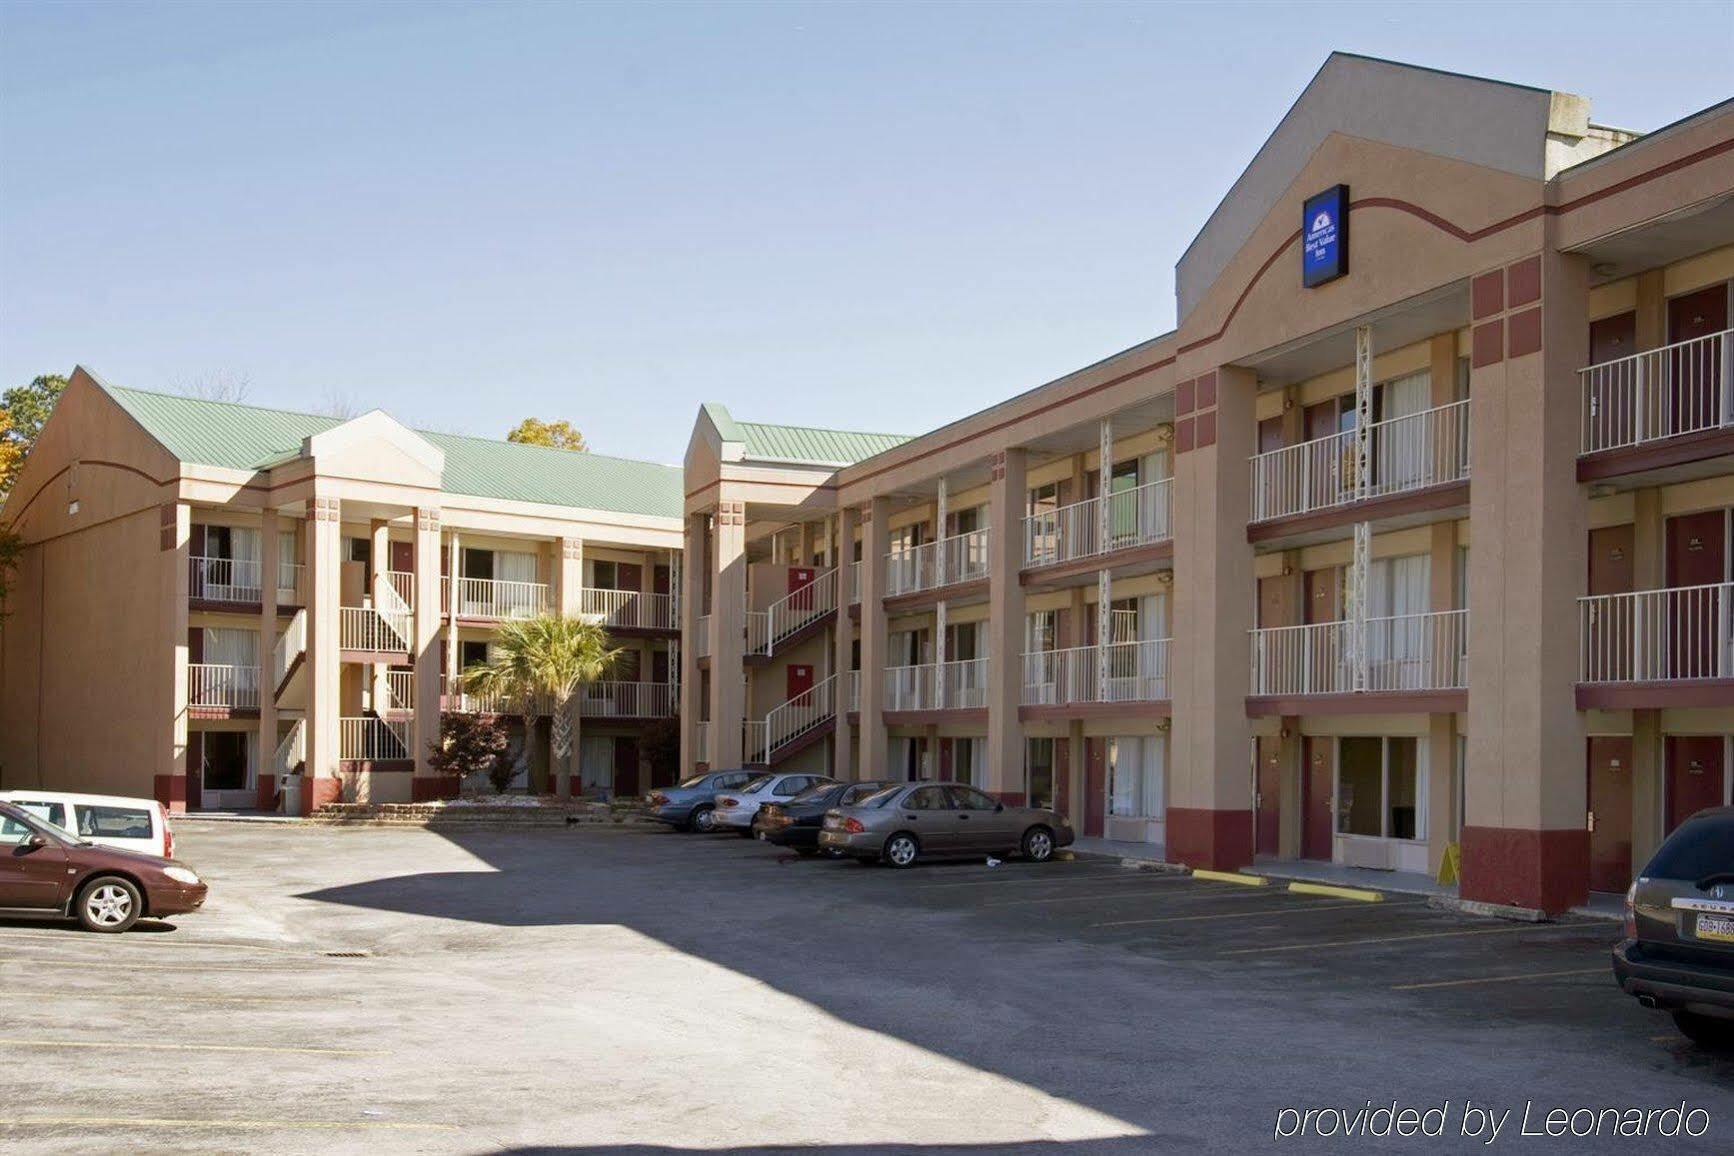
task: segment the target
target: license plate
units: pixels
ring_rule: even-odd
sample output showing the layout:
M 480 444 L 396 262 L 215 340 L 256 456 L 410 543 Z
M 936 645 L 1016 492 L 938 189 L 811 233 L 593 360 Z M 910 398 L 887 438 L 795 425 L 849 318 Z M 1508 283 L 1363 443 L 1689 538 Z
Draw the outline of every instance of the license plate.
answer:
M 757 831 L 756 834 L 757 839 L 761 841 L 765 841 L 767 837 L 765 831 Z
M 823 821 L 823 828 L 826 830 L 837 830 L 840 826 L 840 820 L 833 817 L 826 817 Z
M 1696 938 L 1719 942 L 1734 943 L 1734 917 L 1729 917 L 1701 914 L 1696 919 L 1695 932 Z

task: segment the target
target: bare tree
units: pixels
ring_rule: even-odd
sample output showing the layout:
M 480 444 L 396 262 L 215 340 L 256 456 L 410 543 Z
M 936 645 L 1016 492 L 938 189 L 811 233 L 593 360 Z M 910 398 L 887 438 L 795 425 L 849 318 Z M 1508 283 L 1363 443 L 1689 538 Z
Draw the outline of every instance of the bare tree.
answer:
M 202 374 L 193 378 L 179 380 L 171 384 L 175 390 L 188 396 L 211 401 L 238 403 L 244 402 L 250 394 L 251 384 L 249 375 L 243 371 L 219 370 Z
M 341 420 L 349 420 L 359 415 L 361 410 L 353 395 L 347 391 L 336 387 L 330 387 L 326 392 L 316 412 Z

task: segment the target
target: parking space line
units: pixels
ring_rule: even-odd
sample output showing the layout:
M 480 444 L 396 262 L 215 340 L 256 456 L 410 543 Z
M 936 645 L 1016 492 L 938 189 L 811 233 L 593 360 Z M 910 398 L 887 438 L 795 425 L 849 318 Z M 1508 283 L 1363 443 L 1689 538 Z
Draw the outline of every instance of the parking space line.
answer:
M 133 971 L 138 970 L 213 973 L 223 972 L 268 975 L 282 975 L 286 970 L 275 965 L 244 966 L 160 964 L 145 962 L 113 962 L 40 956 L 0 956 L 0 964 L 50 964 L 72 970 L 84 969 Z
M 120 1127 L 261 1130 L 337 1130 L 344 1129 L 457 1131 L 455 1124 L 376 1120 L 335 1121 L 321 1120 L 238 1119 L 157 1118 L 149 1117 L 0 1117 L 0 1127 L 11 1128 L 38 1127 L 79 1127 L 102 1128 Z
M 1593 974 L 1610 975 L 1612 970 L 1607 966 L 1601 967 L 1485 976 L 1459 979 L 1392 985 L 1390 990 L 1396 991 L 1433 989 L 1509 981 L 1552 978 Z
M 1237 955 L 1364 945 L 1370 944 L 1444 938 L 1527 932 L 1535 933 L 1564 930 L 1599 930 L 1605 932 L 1605 928 L 1599 923 L 1576 924 L 1532 924 L 1363 938 L 1305 943 L 1273 945 L 1224 951 L 1222 955 Z M 1398 906 L 1386 903 L 1385 907 Z
M 1124 890 L 992 901 L 980 904 L 981 907 L 995 907 L 1125 898 L 1148 899 L 1177 902 L 1181 901 L 1213 898 L 1222 900 L 1270 898 L 1256 890 L 1228 886 L 1216 887 L 1202 887 L 1171 893 L 1159 891 Z
M 85 1041 L 15 1037 L 0 1037 L 0 1047 L 22 1047 L 101 1050 L 288 1054 L 370 1057 L 390 1055 L 389 1051 L 374 1049 L 352 1049 L 263 1045 L 196 1044 L 118 1041 Z
M 72 947 L 89 946 L 143 953 L 166 948 L 244 950 L 289 955 L 309 955 L 309 949 L 284 947 L 237 942 L 185 939 L 154 941 L 148 936 L 140 937 L 144 942 L 132 942 L 123 946 L 111 937 L 92 937 L 81 933 L 46 930 L 42 932 L 18 932 L 0 931 L 0 939 L 22 942 L 41 942 Z
M 308 1000 L 303 996 L 261 996 L 227 995 L 218 996 L 180 993 L 107 992 L 73 988 L 33 991 L 8 988 L 4 993 L 6 998 L 12 1000 L 27 998 L 70 999 L 81 1001 L 155 1001 L 181 1003 L 248 1003 L 261 1004 L 278 1003 L 304 1005 Z M 336 1000 L 321 996 L 318 1001 L 322 1005 L 337 1003 L 354 1005 L 358 1000 Z
M 1018 873 L 998 878 L 981 878 L 959 881 L 914 884 L 913 889 L 935 889 L 977 886 L 999 886 L 1017 882 L 1035 882 L 1060 883 L 1086 879 L 1092 882 L 1137 882 L 1141 883 L 1164 882 L 1168 880 L 1189 881 L 1189 877 L 1177 875 L 1142 879 L 1135 874 L 1116 868 L 1110 871 L 1068 874 L 1066 878 L 1054 878 L 1047 872 L 1042 875 Z M 1118 877 L 1123 873 L 1129 877 L 1123 879 Z
M 1286 916 L 1305 913 L 1344 910 L 1369 910 L 1365 904 L 1356 902 L 1339 904 L 1324 904 L 1261 909 L 1248 912 L 1209 913 L 1196 915 L 1171 916 L 1103 922 L 1085 925 L 1090 928 L 1100 928 L 1175 922 Z M 1424 906 L 1426 901 L 1417 901 L 1409 903 L 1383 904 L 1384 909 L 1397 907 Z

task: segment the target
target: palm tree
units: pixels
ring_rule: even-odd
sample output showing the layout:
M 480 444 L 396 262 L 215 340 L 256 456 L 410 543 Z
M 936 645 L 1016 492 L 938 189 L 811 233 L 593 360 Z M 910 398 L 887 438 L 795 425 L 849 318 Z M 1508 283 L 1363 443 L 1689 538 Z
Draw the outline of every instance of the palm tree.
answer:
M 528 619 L 510 620 L 503 624 L 487 661 L 469 667 L 462 675 L 465 689 L 480 696 L 491 696 L 515 704 L 524 721 L 526 751 L 529 745 L 540 705 L 552 703 L 551 752 L 556 766 L 557 792 L 562 798 L 572 793 L 568 765 L 573 726 L 569 713 L 574 694 L 584 685 L 606 675 L 622 651 L 610 646 L 606 630 L 594 619 L 546 615 Z

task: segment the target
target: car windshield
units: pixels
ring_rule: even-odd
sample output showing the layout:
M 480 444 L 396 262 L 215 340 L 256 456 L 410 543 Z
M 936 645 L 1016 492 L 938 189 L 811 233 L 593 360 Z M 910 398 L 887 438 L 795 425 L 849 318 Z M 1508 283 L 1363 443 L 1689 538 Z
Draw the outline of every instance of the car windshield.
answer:
M 762 775 L 751 779 L 738 789 L 739 793 L 748 794 L 757 793 L 773 780 L 774 776 L 768 775 Z
M 1645 876 L 1675 880 L 1696 881 L 1718 873 L 1734 872 L 1734 815 L 1694 817 L 1683 824 L 1666 840 L 1643 872 Z
M 678 785 L 680 789 L 692 789 L 702 786 L 711 777 L 709 773 L 692 776 L 685 780 L 681 781 Z
M 863 807 L 883 807 L 903 788 L 904 784 L 899 784 L 884 788 L 854 804 Z
M 788 805 L 807 803 L 817 803 L 825 800 L 839 785 L 834 783 L 820 783 L 807 788 L 789 800 Z

